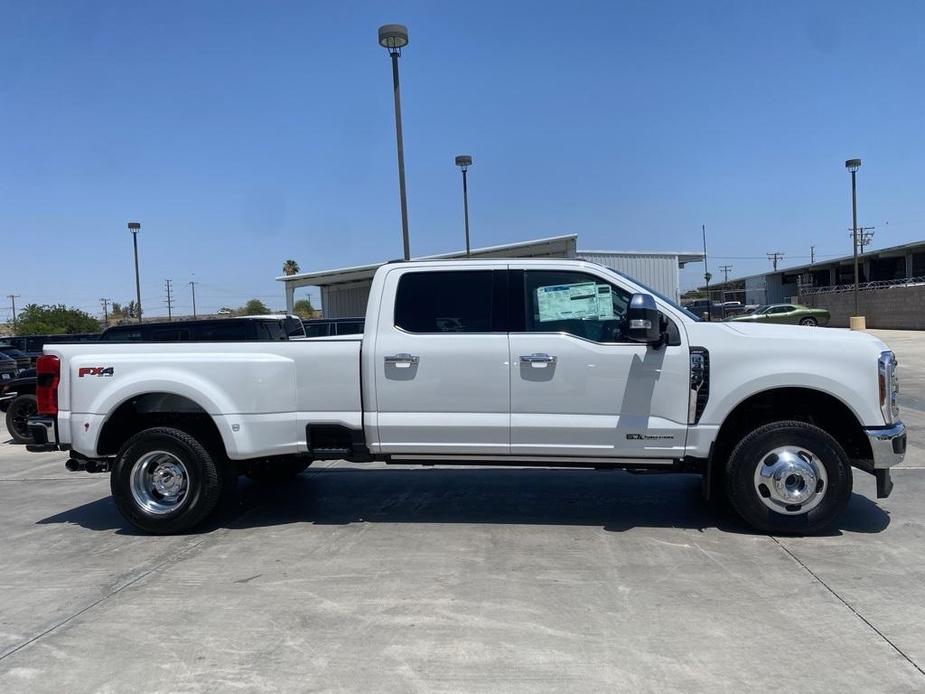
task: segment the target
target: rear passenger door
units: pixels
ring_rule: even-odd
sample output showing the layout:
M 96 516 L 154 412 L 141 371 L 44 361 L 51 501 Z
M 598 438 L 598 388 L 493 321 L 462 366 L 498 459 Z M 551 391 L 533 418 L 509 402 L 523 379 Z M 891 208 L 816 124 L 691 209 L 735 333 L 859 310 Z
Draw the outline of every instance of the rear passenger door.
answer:
M 506 329 L 507 299 L 507 271 L 490 269 L 456 270 L 424 269 L 395 269 L 386 276 L 375 339 L 374 360 L 376 403 L 364 403 L 378 434 L 379 453 L 437 453 L 447 455 L 501 455 L 509 453 L 509 421 L 510 387 L 508 336 Z

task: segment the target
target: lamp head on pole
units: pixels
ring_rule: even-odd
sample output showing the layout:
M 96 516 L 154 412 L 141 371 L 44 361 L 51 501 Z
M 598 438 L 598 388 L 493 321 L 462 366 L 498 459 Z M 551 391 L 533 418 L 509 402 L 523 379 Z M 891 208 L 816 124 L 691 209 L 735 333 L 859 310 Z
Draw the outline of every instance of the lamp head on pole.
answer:
M 378 27 L 378 41 L 381 46 L 387 48 L 390 54 L 401 55 L 401 49 L 409 43 L 407 27 L 399 24 L 389 24 Z
M 473 161 L 471 155 L 459 155 L 455 157 L 455 164 L 459 167 L 464 171 L 466 171 L 468 167 L 472 165 Z
M 845 161 L 845 167 L 852 173 L 856 172 L 860 168 L 862 163 L 860 159 L 850 159 Z
M 133 234 L 137 234 L 140 230 L 141 226 L 140 223 L 136 222 L 129 222 L 128 224 L 128 228 Z

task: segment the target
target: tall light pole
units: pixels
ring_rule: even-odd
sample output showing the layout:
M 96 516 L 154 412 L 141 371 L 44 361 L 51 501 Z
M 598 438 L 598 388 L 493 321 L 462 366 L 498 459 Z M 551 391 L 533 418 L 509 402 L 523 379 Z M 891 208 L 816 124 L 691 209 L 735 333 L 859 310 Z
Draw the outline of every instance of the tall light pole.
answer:
M 469 215 L 468 210 L 467 181 L 467 168 L 472 165 L 473 161 L 471 155 L 459 155 L 455 157 L 455 164 L 461 168 L 463 185 L 464 208 L 465 230 L 466 258 L 470 257 Z
M 707 317 L 707 321 L 712 321 L 712 304 L 709 283 L 712 276 L 708 269 L 707 252 L 707 248 L 705 230 L 705 225 L 702 225 L 702 230 L 704 253 L 704 277 L 706 285 L 707 303 L 708 308 Z
M 142 315 L 140 291 L 139 265 L 138 258 L 138 253 L 137 236 L 140 231 L 141 227 L 140 223 L 136 222 L 128 222 L 128 228 L 131 233 L 133 238 L 135 275 L 136 287 L 136 311 L 139 324 L 142 322 Z
M 856 174 L 862 163 L 860 159 L 849 159 L 844 163 L 851 175 L 852 199 L 852 226 L 853 248 L 854 278 L 854 300 L 855 316 L 860 316 L 859 303 L 859 270 L 858 247 L 857 207 L 856 184 Z
M 196 302 L 196 298 L 195 287 L 197 283 L 196 281 L 189 281 L 188 283 L 191 288 L 192 294 L 192 302 L 193 318 L 197 318 Z
M 378 40 L 380 45 L 388 49 L 392 63 L 393 85 L 399 178 L 404 255 L 405 260 L 410 260 L 410 248 L 404 166 L 403 139 L 401 117 L 399 75 L 398 60 L 401 54 L 401 49 L 408 44 L 408 33 L 405 25 L 391 24 L 378 27 Z

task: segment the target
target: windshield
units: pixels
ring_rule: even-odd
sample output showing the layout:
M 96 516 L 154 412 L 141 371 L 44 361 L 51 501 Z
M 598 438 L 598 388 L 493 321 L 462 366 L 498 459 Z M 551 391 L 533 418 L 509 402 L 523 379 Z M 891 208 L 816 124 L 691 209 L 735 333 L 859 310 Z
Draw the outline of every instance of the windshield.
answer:
M 656 290 L 651 288 L 639 281 L 611 268 L 605 268 L 612 273 L 637 285 L 648 293 L 668 304 L 688 317 L 692 320 L 701 323 L 703 319 L 679 304 L 674 300 Z

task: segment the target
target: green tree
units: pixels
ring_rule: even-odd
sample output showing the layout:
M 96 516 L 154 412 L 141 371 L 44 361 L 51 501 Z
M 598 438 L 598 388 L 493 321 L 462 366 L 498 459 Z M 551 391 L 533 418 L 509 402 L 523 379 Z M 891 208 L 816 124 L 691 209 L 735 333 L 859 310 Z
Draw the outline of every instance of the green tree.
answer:
M 91 332 L 99 332 L 100 324 L 98 320 L 85 312 L 74 308 L 69 308 L 62 304 L 54 305 L 47 305 L 27 304 L 17 316 L 16 335 L 45 334 L 69 334 Z
M 300 272 L 300 266 L 295 260 L 291 259 L 287 259 L 283 264 L 282 269 L 285 275 L 289 276 L 296 274 Z
M 296 301 L 293 305 L 293 313 L 301 318 L 312 318 L 314 315 L 314 309 L 309 298 L 304 298 Z
M 265 315 L 271 313 L 270 309 L 259 299 L 254 298 L 248 301 L 240 310 L 241 315 Z

